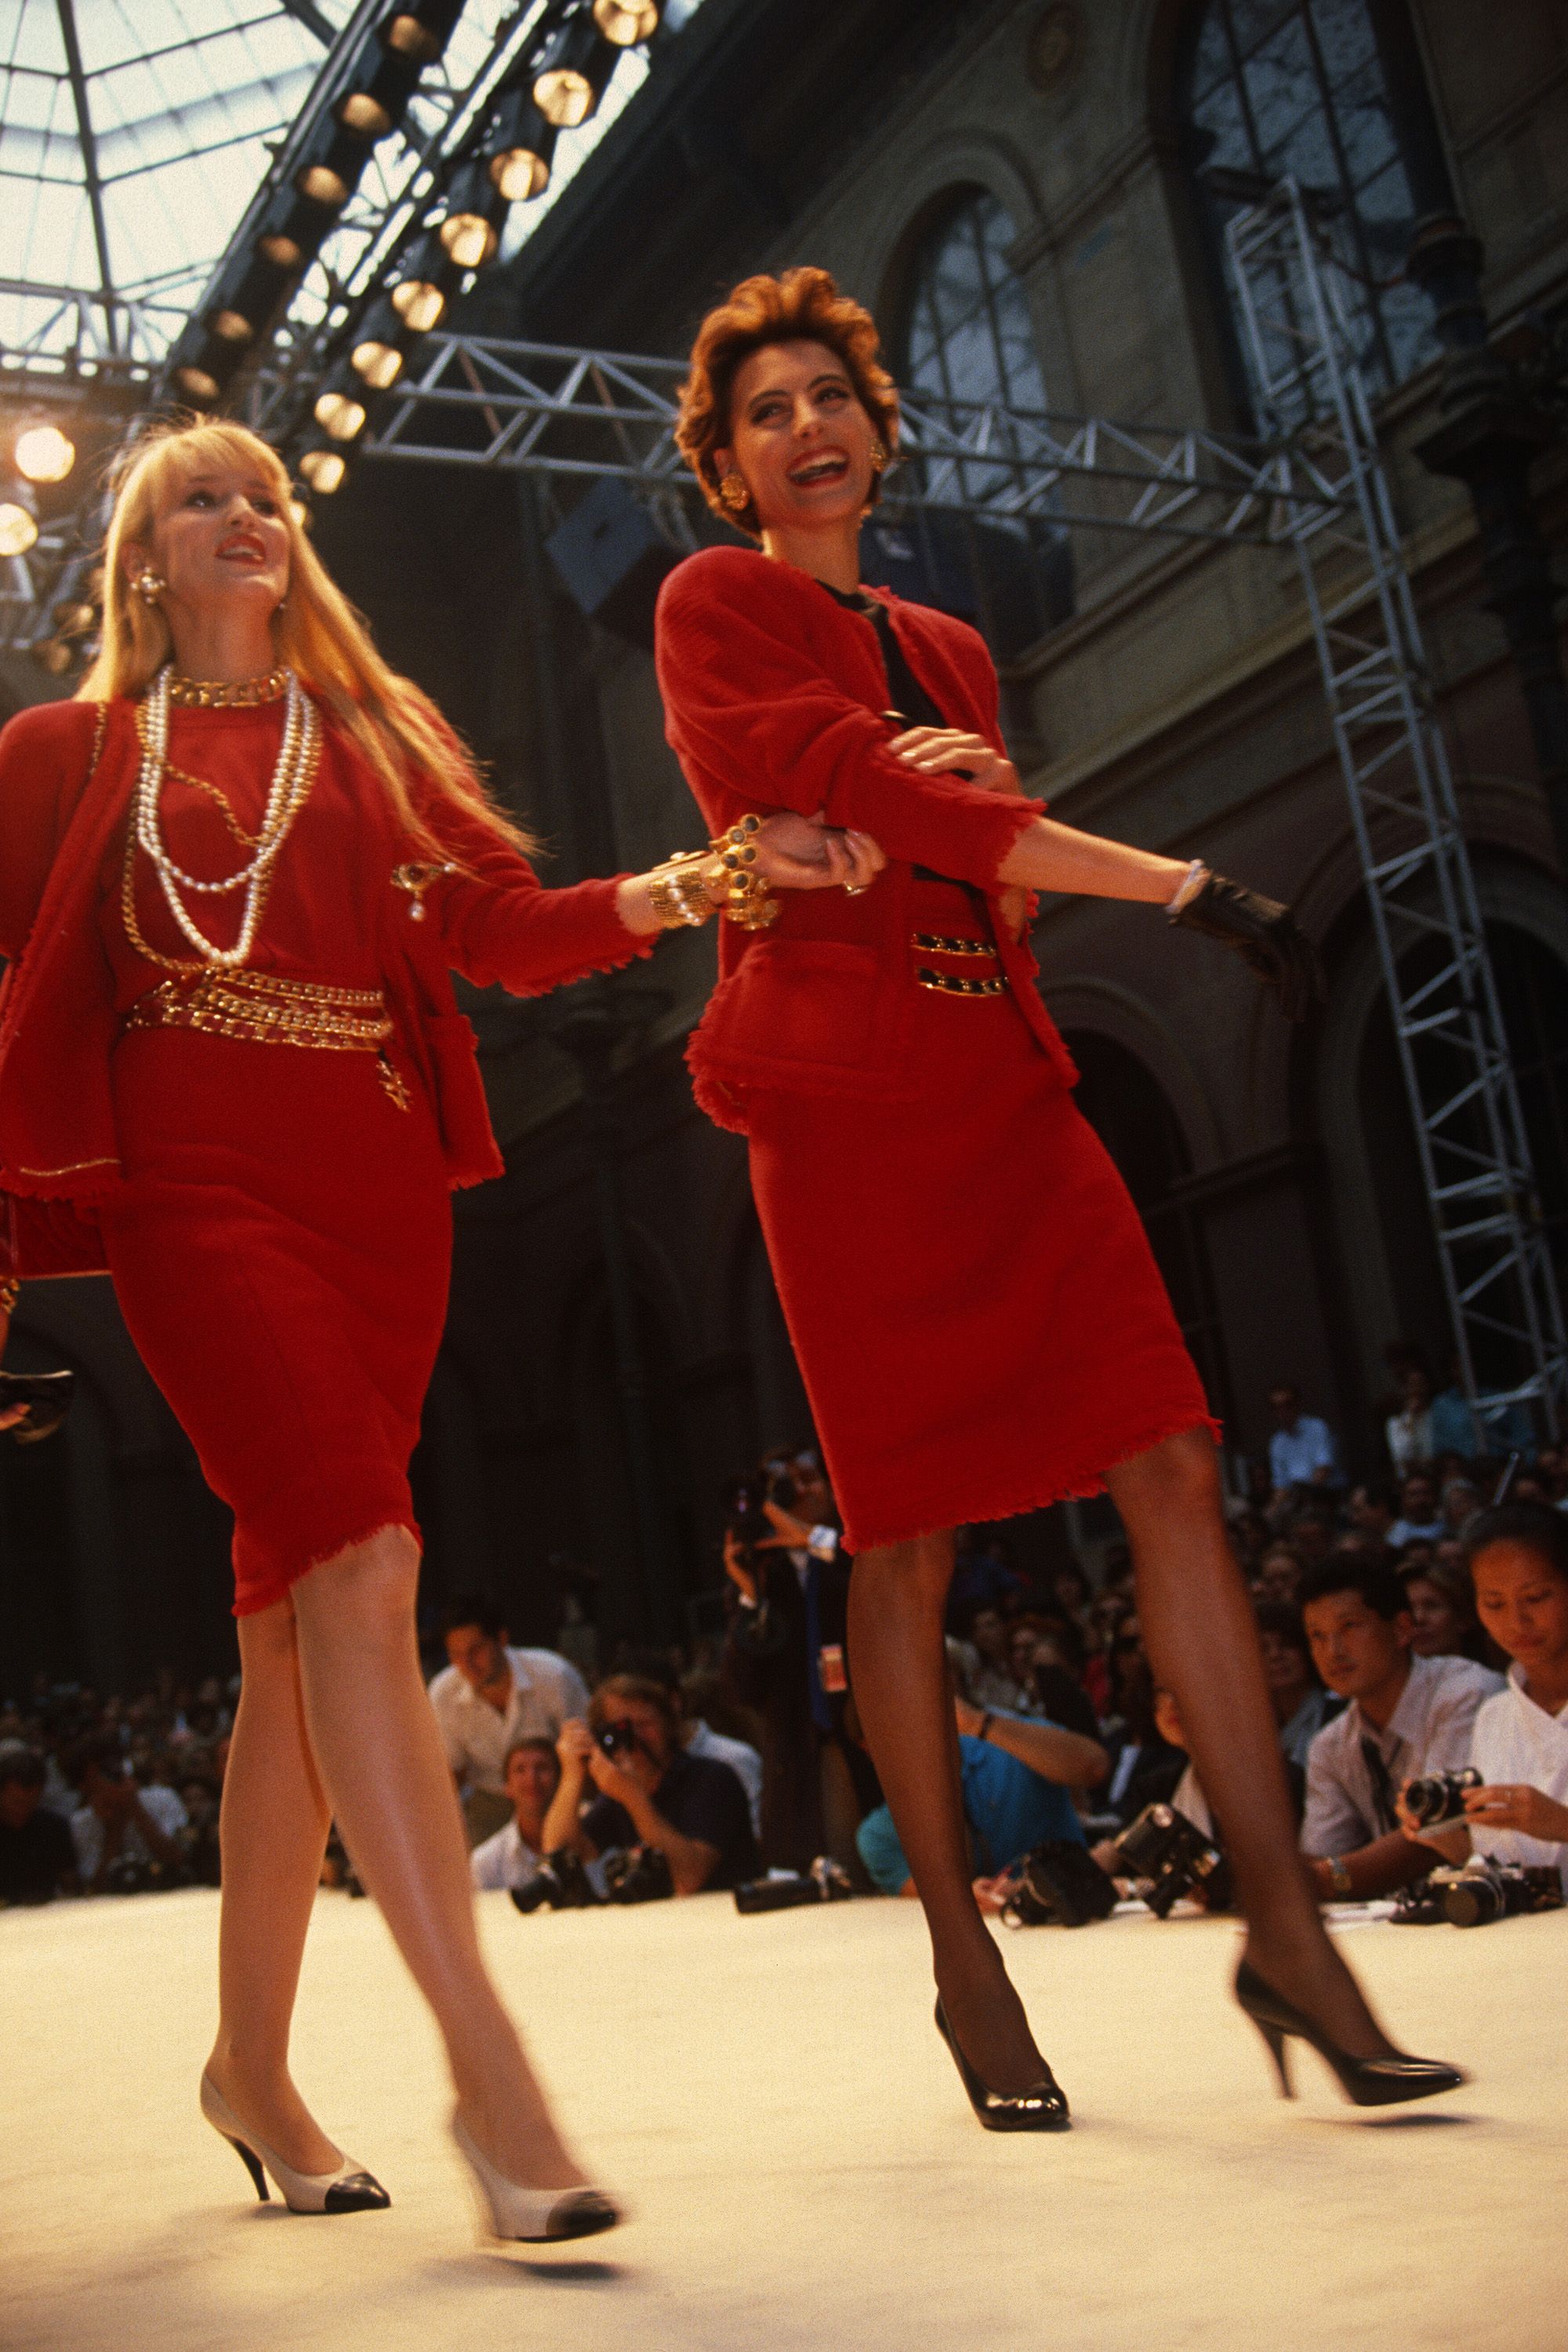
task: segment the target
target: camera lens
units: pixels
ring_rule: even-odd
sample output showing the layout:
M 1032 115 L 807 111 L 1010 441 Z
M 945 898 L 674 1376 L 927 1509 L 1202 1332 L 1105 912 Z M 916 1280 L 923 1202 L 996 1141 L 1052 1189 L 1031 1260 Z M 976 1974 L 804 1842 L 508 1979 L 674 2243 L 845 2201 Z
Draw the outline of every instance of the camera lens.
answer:
M 1502 1914 L 1504 1907 L 1503 1890 L 1489 1878 L 1479 1876 L 1465 1879 L 1448 1888 L 1444 1902 L 1446 1916 L 1455 1927 L 1467 1927 L 1495 1922 Z

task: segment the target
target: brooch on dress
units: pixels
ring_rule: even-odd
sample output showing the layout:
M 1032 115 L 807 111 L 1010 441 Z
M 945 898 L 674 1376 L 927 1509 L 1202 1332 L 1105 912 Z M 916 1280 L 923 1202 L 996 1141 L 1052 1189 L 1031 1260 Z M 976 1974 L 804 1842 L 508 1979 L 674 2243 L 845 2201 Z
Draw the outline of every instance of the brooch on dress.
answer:
M 391 877 L 394 886 L 408 894 L 410 900 L 409 913 L 412 920 L 424 920 L 426 912 L 423 901 L 423 893 L 437 879 L 458 870 L 454 864 L 448 862 L 437 864 L 408 863 L 395 868 Z

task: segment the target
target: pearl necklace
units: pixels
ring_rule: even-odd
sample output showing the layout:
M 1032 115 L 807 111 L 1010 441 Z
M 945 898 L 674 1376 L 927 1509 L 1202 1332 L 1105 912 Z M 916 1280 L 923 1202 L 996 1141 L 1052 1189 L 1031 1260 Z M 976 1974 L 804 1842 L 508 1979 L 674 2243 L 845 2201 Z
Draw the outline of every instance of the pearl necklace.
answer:
M 134 836 L 156 871 L 168 907 L 181 931 L 208 967 L 232 969 L 245 965 L 251 950 L 270 869 L 312 782 L 319 746 L 320 721 L 314 704 L 302 691 L 292 671 L 288 674 L 285 729 L 254 856 L 231 875 L 216 881 L 203 880 L 180 868 L 163 846 L 158 808 L 167 761 L 171 669 L 165 665 L 144 695 L 138 716 L 143 753 L 134 797 Z M 181 890 L 223 897 L 243 888 L 246 894 L 238 939 L 231 949 L 219 949 L 200 930 L 184 903 Z

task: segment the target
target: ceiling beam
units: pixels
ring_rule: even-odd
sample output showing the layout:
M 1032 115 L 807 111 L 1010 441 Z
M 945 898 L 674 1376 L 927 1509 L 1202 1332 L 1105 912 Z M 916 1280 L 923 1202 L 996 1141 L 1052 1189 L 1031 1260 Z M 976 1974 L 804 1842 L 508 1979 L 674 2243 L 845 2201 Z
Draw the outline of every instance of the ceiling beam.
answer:
M 96 142 L 90 114 L 88 90 L 76 22 L 74 0 L 56 0 L 78 123 L 85 185 L 91 215 L 108 331 L 113 348 L 117 331 L 113 281 Z
M 330 47 L 336 37 L 335 29 L 311 0 L 280 0 L 284 10 L 310 31 L 326 47 Z

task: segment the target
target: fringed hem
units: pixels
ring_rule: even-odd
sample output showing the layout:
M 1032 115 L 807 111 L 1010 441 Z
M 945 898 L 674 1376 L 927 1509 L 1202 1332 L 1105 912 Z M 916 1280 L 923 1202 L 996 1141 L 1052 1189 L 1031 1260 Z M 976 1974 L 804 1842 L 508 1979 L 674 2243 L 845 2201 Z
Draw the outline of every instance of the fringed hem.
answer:
M 397 1527 L 405 1529 L 422 1546 L 422 1531 L 412 1516 L 398 1516 L 383 1519 L 368 1528 L 345 1535 L 293 1569 L 280 1574 L 256 1595 L 237 1596 L 232 1613 L 237 1618 L 258 1613 L 280 1601 L 302 1578 L 336 1559 L 342 1552 L 372 1540 L 375 1536 Z
M 550 995 L 561 987 L 591 976 L 622 971 L 637 961 L 650 957 L 664 934 L 661 930 L 644 934 L 626 931 L 627 943 L 624 949 L 597 957 L 587 964 L 574 968 L 570 972 L 540 982 L 534 985 L 507 985 L 507 992 L 521 1001 Z
M 969 1495 L 946 1510 L 932 1505 L 918 1524 L 900 1527 L 887 1532 L 868 1532 L 845 1526 L 842 1549 L 850 1555 L 896 1543 L 917 1540 L 963 1526 L 986 1524 L 1043 1509 L 1066 1500 L 1089 1499 L 1104 1492 L 1108 1474 L 1168 1438 L 1205 1427 L 1218 1444 L 1223 1434 L 1222 1424 L 1211 1415 L 1202 1414 L 1165 1422 L 1124 1444 L 1121 1450 L 1099 1465 L 1061 1472 L 1049 1484 L 1011 1498 Z

